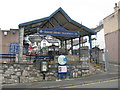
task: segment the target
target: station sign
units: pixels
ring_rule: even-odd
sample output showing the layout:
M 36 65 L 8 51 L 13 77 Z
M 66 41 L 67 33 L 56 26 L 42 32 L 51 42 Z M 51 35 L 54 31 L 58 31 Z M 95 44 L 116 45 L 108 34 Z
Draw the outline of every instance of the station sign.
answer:
M 67 63 L 67 59 L 64 55 L 60 55 L 58 58 L 58 64 L 63 65 L 65 65 Z

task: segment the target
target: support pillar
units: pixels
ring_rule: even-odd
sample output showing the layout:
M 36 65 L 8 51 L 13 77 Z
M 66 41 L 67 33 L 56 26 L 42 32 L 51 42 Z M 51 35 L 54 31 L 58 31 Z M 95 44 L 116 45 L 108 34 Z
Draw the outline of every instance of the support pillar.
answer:
M 71 53 L 73 56 L 73 39 L 71 39 Z
M 82 67 L 81 55 L 81 48 L 80 50 L 81 46 L 81 35 L 79 38 L 79 62 L 81 66 Z M 81 77 L 83 73 L 82 72 L 82 68 L 81 69 Z
M 61 39 L 60 44 L 61 44 L 60 47 L 61 45 L 61 50 L 60 51 L 62 55 L 63 53 L 63 41 Z
M 23 50 L 23 46 L 24 34 L 24 28 L 23 27 L 19 29 L 19 49 L 18 62 L 22 60 Z
M 92 58 L 92 36 L 91 38 L 92 35 L 87 36 L 89 37 L 90 49 L 90 61 Z
M 83 39 L 84 41 L 83 37 L 81 37 L 82 41 L 81 39 L 82 43 L 82 48 L 83 46 Z
M 63 43 L 62 39 L 60 43 L 61 45 L 61 50 L 63 47 Z
M 65 40 L 65 52 L 67 55 L 67 40 Z
M 81 50 L 80 52 L 81 42 L 81 37 L 79 37 L 79 61 L 80 63 L 81 54 L 80 56 L 81 52 L 80 54 Z

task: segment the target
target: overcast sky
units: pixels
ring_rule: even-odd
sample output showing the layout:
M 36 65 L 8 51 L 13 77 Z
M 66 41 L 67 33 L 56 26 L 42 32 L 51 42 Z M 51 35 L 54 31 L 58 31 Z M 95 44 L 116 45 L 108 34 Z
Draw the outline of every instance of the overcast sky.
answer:
M 113 13 L 114 9 L 113 8 L 115 5 L 116 2 L 117 4 L 119 0 L 0 0 L 0 27 L 2 30 L 7 29 L 13 28 L 15 29 L 19 27 L 17 26 L 21 23 L 27 22 L 33 20 L 38 19 L 49 16 L 51 14 L 60 7 L 62 7 L 69 16 L 74 20 L 80 23 L 82 22 L 82 24 L 90 28 L 95 27 L 98 25 L 100 20 L 101 20 L 110 14 Z

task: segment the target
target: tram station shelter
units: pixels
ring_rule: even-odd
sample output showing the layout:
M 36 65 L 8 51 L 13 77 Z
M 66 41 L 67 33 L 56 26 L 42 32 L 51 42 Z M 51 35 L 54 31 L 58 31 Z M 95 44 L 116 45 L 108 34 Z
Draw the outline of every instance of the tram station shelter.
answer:
M 19 51 L 19 60 L 21 60 L 23 53 L 23 41 L 25 36 L 37 33 L 41 35 L 51 35 L 56 38 L 60 40 L 61 42 L 61 46 L 64 41 L 65 43 L 65 47 L 67 43 L 66 42 L 67 40 L 71 40 L 71 52 L 73 52 L 73 39 L 78 38 L 79 38 L 79 47 L 80 47 L 80 43 L 81 37 L 87 36 L 89 37 L 90 47 L 90 55 L 91 57 L 92 43 L 91 36 L 96 34 L 96 32 L 81 24 L 77 22 L 70 18 L 64 10 L 61 7 L 59 8 L 49 16 L 44 18 L 31 21 L 19 24 L 19 33 L 20 31 L 19 38 L 19 42 L 20 46 Z M 79 49 L 79 57 L 80 55 L 80 48 Z M 67 49 L 67 48 L 68 47 L 64 48 Z

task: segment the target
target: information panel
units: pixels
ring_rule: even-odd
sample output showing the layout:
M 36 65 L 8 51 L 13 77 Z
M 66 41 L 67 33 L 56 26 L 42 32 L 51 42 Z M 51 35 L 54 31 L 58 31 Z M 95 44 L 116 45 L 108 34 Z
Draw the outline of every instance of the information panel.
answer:
M 46 61 L 41 61 L 41 72 L 47 72 L 48 70 L 48 62 Z
M 10 47 L 9 52 L 12 53 L 18 53 L 19 51 L 19 44 L 17 43 L 10 43 Z
M 58 73 L 67 73 L 67 66 L 58 66 Z

